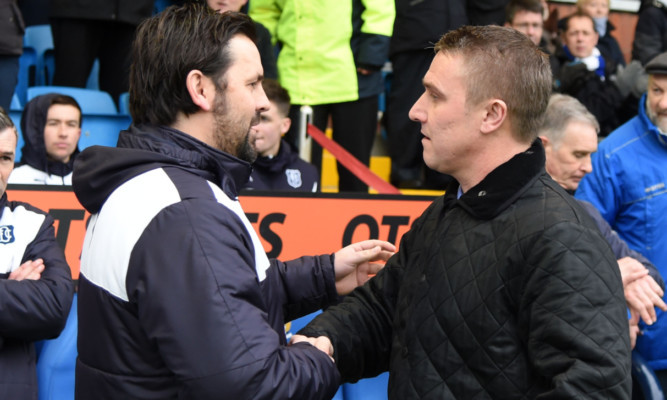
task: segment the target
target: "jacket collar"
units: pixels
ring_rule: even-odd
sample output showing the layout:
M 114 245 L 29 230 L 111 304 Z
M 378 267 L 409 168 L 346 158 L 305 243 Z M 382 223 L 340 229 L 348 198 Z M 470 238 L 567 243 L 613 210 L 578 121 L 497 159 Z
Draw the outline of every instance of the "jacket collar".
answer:
M 239 191 L 248 180 L 251 172 L 251 164 L 212 147 L 187 134 L 175 129 L 164 126 L 157 127 L 148 125 L 133 126 L 126 131 L 121 132 L 118 143 L 119 149 L 124 147 L 151 151 L 165 157 L 173 163 L 191 170 L 218 185 L 231 198 L 236 198 Z
M 297 154 L 293 152 L 288 142 L 281 138 L 281 143 L 278 154 L 273 157 L 265 157 L 259 156 L 253 164 L 253 166 L 259 167 L 260 169 L 274 173 L 280 172 L 296 158 L 298 158 Z
M 481 182 L 469 190 L 458 199 L 457 204 L 469 213 L 478 218 L 485 219 L 492 219 L 508 207 L 536 180 L 545 173 L 545 152 L 540 140 L 536 139 L 526 151 L 518 154 L 488 174 Z M 458 182 L 452 182 L 446 192 L 446 197 L 451 196 L 455 198 L 458 188 Z

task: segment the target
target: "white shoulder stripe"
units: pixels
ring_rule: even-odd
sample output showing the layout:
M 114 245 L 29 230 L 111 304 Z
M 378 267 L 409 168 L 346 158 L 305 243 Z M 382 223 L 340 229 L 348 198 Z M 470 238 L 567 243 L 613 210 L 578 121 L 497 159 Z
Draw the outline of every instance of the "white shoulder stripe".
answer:
M 91 217 L 85 236 L 81 258 L 81 272 L 89 281 L 103 288 L 124 301 L 129 301 L 126 289 L 126 278 L 131 252 L 146 227 L 161 210 L 181 200 L 178 191 L 163 169 L 155 169 L 142 174 L 121 185 L 109 197 L 100 211 Z
M 260 240 L 248 219 L 247 218 L 238 200 L 232 200 L 217 186 L 210 182 L 208 182 L 218 202 L 226 207 L 236 214 L 242 221 L 253 243 L 255 255 L 255 267 L 259 281 L 263 281 L 266 277 L 266 270 L 270 267 L 270 262 L 265 252 Z
M 46 217 L 42 214 L 27 209 L 21 205 L 12 210 L 8 207 L 4 208 L 0 222 L 0 273 L 7 273 L 13 271 L 19 267 L 27 247 L 36 237 Z

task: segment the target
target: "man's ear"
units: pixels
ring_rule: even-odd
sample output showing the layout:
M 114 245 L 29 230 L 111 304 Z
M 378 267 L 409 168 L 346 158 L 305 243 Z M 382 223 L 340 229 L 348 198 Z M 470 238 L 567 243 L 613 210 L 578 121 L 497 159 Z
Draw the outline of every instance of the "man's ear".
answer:
M 288 117 L 284 117 L 286 118 L 283 118 L 280 125 L 280 129 L 281 137 L 285 135 L 289 129 L 291 125 L 291 119 Z
M 487 104 L 484 110 L 484 117 L 480 128 L 482 133 L 489 133 L 497 131 L 500 128 L 507 118 L 507 105 L 503 100 L 497 99 L 491 99 Z
M 545 136 L 541 135 L 537 137 L 541 140 L 544 148 L 547 148 L 545 147 L 550 146 L 550 140 Z
M 215 85 L 211 79 L 198 70 L 191 70 L 186 77 L 186 87 L 191 98 L 194 104 L 198 105 L 202 110 L 207 111 L 212 110 L 216 94 Z

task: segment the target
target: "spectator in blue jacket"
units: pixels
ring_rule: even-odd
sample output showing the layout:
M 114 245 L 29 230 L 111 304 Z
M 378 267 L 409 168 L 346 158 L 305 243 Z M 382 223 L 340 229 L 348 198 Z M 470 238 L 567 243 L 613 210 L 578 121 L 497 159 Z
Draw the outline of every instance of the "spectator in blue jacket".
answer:
M 319 192 L 319 174 L 315 166 L 301 159 L 299 155 L 283 137 L 291 125 L 291 120 L 288 116 L 290 105 L 290 98 L 288 93 L 276 80 L 266 79 L 261 83 L 271 105 L 267 111 L 263 111 L 260 116 L 260 122 L 251 130 L 251 143 L 259 155 L 253 164 L 253 169 L 249 181 L 245 187 L 247 189 Z
M 582 178 L 592 171 L 591 156 L 598 148 L 597 134 L 599 127 L 597 120 L 578 100 L 566 95 L 554 94 L 550 99 L 545 115 L 545 120 L 538 134 L 545 147 L 546 169 L 553 179 L 573 195 Z M 638 330 L 639 317 L 650 324 L 656 317 L 655 306 L 667 312 L 667 306 L 662 299 L 664 292 L 664 282 L 655 266 L 640 253 L 629 248 L 626 242 L 620 239 L 594 206 L 586 201 L 579 200 L 594 220 L 612 249 L 619 265 L 624 286 L 625 298 L 633 317 L 630 321 L 630 335 L 633 348 Z
M 262 88 L 263 70 L 254 38 L 254 23 L 244 13 L 213 13 L 203 4 L 187 3 L 182 7 L 171 7 L 140 24 L 134 44 L 129 95 L 133 126 L 121 132 L 116 147 L 93 146 L 81 152 L 75 166 L 73 186 L 78 199 L 91 214 L 84 241 L 79 282 L 79 323 L 76 395 L 78 400 L 106 398 L 123 399 L 330 399 L 341 383 L 334 364 L 328 355 L 309 345 L 286 346 L 284 323 L 331 304 L 369 278 L 367 273 L 379 270 L 368 265 L 370 260 L 388 258 L 395 246 L 383 241 L 367 241 L 348 246 L 332 254 L 287 261 L 270 260 L 238 200 L 238 191 L 247 182 L 256 153 L 250 142 L 250 131 L 270 105 Z
M 62 250 L 56 242 L 53 217 L 25 203 L 9 201 L 5 192 L 8 180 L 14 166 L 14 157 L 18 137 L 15 126 L 4 110 L 0 107 L 0 310 L 0 395 L 1 399 L 18 399 L 37 400 L 36 359 L 34 341 L 58 337 L 65 324 L 72 300 L 74 289 L 70 270 Z
M 667 272 L 667 167 L 667 80 L 667 52 L 657 56 L 646 65 L 648 76 L 648 90 L 639 103 L 639 114 L 617 129 L 607 138 L 601 142 L 597 152 L 592 159 L 593 171 L 583 179 L 576 193 L 576 197 L 590 202 L 599 210 L 604 218 L 628 245 L 654 263 L 664 277 Z M 637 349 L 655 371 L 663 388 L 667 388 L 667 313 L 658 311 L 656 320 L 639 322 L 642 333 L 637 340 Z

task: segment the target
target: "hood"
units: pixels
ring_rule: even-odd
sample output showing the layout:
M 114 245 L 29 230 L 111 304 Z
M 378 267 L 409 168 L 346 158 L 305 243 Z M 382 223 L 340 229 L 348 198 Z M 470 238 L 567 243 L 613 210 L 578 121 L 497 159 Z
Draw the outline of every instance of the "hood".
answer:
M 91 213 L 97 213 L 111 193 L 118 187 L 132 178 L 155 168 L 174 167 L 186 170 L 216 184 L 231 198 L 236 198 L 240 189 L 248 180 L 251 170 L 250 164 L 235 157 L 211 147 L 187 134 L 172 128 L 147 125 L 132 125 L 126 130 L 120 132 L 118 143 L 118 147 L 91 146 L 81 153 L 74 164 L 73 189 L 80 203 Z
M 287 166 L 292 164 L 295 160 L 299 158 L 298 154 L 292 150 L 291 145 L 282 138 L 278 154 L 273 157 L 265 157 L 259 156 L 253 164 L 265 171 L 269 171 L 271 173 L 281 173 Z
M 22 157 L 19 163 L 21 166 L 26 164 L 36 169 L 45 172 L 50 175 L 65 176 L 72 172 L 74 161 L 79 153 L 78 145 L 67 163 L 48 160 L 44 140 L 44 128 L 46 123 L 48 110 L 54 97 L 60 95 L 56 93 L 51 93 L 35 97 L 27 103 L 22 114 L 21 123 L 21 129 L 24 142 L 22 149 Z

